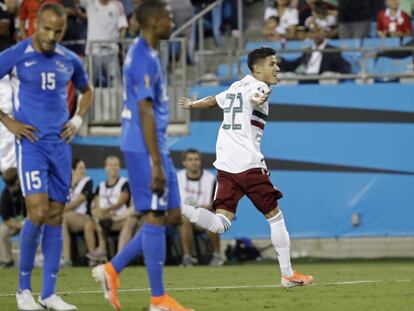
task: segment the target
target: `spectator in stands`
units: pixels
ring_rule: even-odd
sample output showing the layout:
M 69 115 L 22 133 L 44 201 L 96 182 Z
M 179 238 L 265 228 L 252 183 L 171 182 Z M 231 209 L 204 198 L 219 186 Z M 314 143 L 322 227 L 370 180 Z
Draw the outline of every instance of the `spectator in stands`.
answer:
M 328 42 L 324 36 L 324 32 L 317 26 L 311 29 L 310 34 L 314 42 L 311 52 L 304 53 L 302 56 L 295 60 L 289 61 L 285 60 L 282 58 L 280 63 L 278 64 L 282 72 L 296 72 L 297 74 L 312 75 L 321 74 L 325 72 L 346 73 L 351 73 L 351 66 L 342 56 L 340 52 L 323 52 L 323 50 L 327 48 L 332 49 L 335 47 L 329 45 Z M 311 81 L 305 81 L 305 83 L 314 83 L 318 81 L 313 80 Z
M 299 25 L 301 26 L 305 26 L 305 22 L 311 15 L 312 17 L 315 7 L 315 3 L 320 1 L 322 0 L 307 0 L 304 4 L 299 7 Z M 327 2 L 323 1 L 328 11 L 328 14 L 332 15 L 337 16 L 337 8 L 334 4 Z
M 270 16 L 266 21 L 265 19 L 264 27 L 263 25 L 262 32 L 263 36 L 269 41 L 278 41 L 284 39 L 284 36 L 278 32 L 279 21 L 279 17 L 277 16 Z
M 336 15 L 329 13 L 327 5 L 323 0 L 319 0 L 314 3 L 313 10 L 313 14 L 305 20 L 305 26 L 308 30 L 314 28 L 316 25 L 320 30 L 324 32 L 324 38 L 336 38 L 338 35 L 338 29 L 337 24 Z
M 80 7 L 78 1 L 74 0 L 61 0 L 62 4 L 65 8 L 67 16 L 67 26 L 65 34 L 63 40 L 63 44 L 68 48 L 73 51 L 80 56 L 84 56 L 84 44 L 74 42 L 67 44 L 64 42 L 71 41 L 78 41 L 86 39 L 86 31 L 85 33 L 87 18 L 86 13 Z
M 17 12 L 17 8 L 18 8 L 16 0 L 5 0 L 0 2 L 0 51 L 2 51 L 15 43 L 15 25 L 14 20 L 16 16 Z
M 3 178 L 6 186 L 1 195 L 0 208 L 0 214 L 3 219 L 3 223 L 0 224 L 0 258 L 2 267 L 12 267 L 14 263 L 12 256 L 12 245 L 10 239 L 21 231 L 26 214 L 25 202 L 20 188 L 18 176 L 16 168 L 10 168 L 4 173 Z
M 93 197 L 93 182 L 91 178 L 85 175 L 86 170 L 85 163 L 81 160 L 75 159 L 72 164 L 72 173 L 70 197 L 70 201 L 65 206 L 63 217 L 63 253 L 64 265 L 68 266 L 72 266 L 71 253 L 71 233 L 78 233 L 83 232 L 89 254 L 94 252 L 96 243 L 95 236 L 96 227 L 94 222 L 90 215 L 90 204 Z
M 340 0 L 338 6 L 339 35 L 339 38 L 361 38 L 368 37 L 370 33 L 371 22 L 372 8 L 372 0 Z
M 20 6 L 19 15 L 19 35 L 20 41 L 30 36 L 34 33 L 35 29 L 34 23 L 40 8 L 44 3 L 61 3 L 61 0 L 23 0 Z
M 201 167 L 201 156 L 200 152 L 194 149 L 188 149 L 183 153 L 182 162 L 185 169 L 178 172 L 177 176 L 182 203 L 191 205 L 195 207 L 209 207 L 213 201 L 215 188 L 216 184 L 214 175 Z M 181 242 L 183 250 L 183 255 L 182 265 L 185 267 L 191 267 L 195 261 L 190 254 L 193 237 L 193 225 L 186 217 L 182 217 L 182 222 L 180 230 L 181 236 Z M 213 256 L 210 262 L 210 265 L 215 266 L 221 266 L 224 262 L 220 254 L 220 235 L 209 231 L 207 233 L 213 245 Z
M 108 156 L 105 161 L 105 169 L 107 177 L 107 181 L 102 181 L 98 186 L 96 190 L 92 207 L 92 215 L 97 223 L 98 241 L 98 248 L 92 253 L 87 255 L 89 259 L 98 261 L 107 254 L 106 243 L 106 237 L 108 234 L 119 233 L 118 246 L 118 252 L 128 243 L 137 227 L 138 221 L 135 213 L 128 208 L 131 197 L 129 184 L 126 178 L 120 176 L 120 161 L 118 157 L 114 156 Z
M 119 50 L 118 43 L 112 43 L 107 41 L 117 41 L 125 38 L 125 34 L 128 24 L 123 8 L 122 3 L 116 0 L 79 0 L 81 5 L 86 11 L 88 20 L 87 39 L 86 54 L 91 56 L 92 60 L 92 77 L 95 87 L 113 87 L 121 84 L 121 78 L 120 65 L 118 55 Z M 95 43 L 93 41 L 102 41 Z
M 207 14 L 207 17 L 205 17 L 204 23 L 206 26 L 210 26 L 217 47 L 223 47 L 223 43 L 221 35 L 222 15 L 222 4 L 217 5 L 211 12 L 211 14 Z M 189 54 L 190 62 L 194 62 L 194 57 L 193 53 L 195 49 L 195 44 L 198 33 L 196 30 L 198 25 L 194 24 L 191 30 L 191 34 L 190 39 L 188 43 L 189 47 Z M 204 9 L 215 0 L 191 0 L 193 7 L 193 15 L 195 15 Z M 211 24 L 206 21 L 211 17 Z
M 174 27 L 174 31 L 179 28 L 192 17 L 193 12 L 193 8 L 192 4 L 190 0 L 168 0 L 172 10 Z M 180 53 L 180 44 L 177 42 L 171 42 L 170 47 L 171 55 L 174 55 L 176 59 Z M 179 37 L 187 38 L 188 43 L 191 38 L 191 27 L 188 27 L 183 33 L 179 34 Z M 194 51 L 190 51 L 188 48 L 188 55 L 192 55 Z
M 283 36 L 287 39 L 294 39 L 296 36 L 296 27 L 299 22 L 298 15 L 298 11 L 296 8 L 290 7 L 290 0 L 273 0 L 273 5 L 266 8 L 264 16 L 265 23 L 270 17 L 274 16 L 279 17 L 279 24 L 276 30 L 279 34 Z
M 399 37 L 408 36 L 412 34 L 412 28 L 411 19 L 409 15 L 405 12 L 400 9 L 400 0 L 386 0 L 387 8 L 379 12 L 377 18 L 377 33 L 379 37 Z

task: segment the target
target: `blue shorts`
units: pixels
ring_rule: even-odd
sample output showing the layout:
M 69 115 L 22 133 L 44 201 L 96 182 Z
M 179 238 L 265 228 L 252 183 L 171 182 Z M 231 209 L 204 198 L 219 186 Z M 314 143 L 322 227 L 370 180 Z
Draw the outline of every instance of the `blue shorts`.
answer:
M 37 193 L 47 193 L 50 200 L 63 203 L 67 202 L 70 189 L 71 173 L 71 146 L 62 141 L 58 142 L 54 142 L 38 141 L 34 143 L 24 139 L 16 142 L 16 151 L 17 161 L 20 183 L 23 195 L 26 196 Z
M 145 153 L 124 152 L 124 157 L 127 168 L 129 181 L 134 204 L 135 210 L 139 212 L 154 211 L 165 211 L 180 207 L 181 202 L 175 168 L 169 155 L 161 155 L 163 164 L 164 172 L 167 180 L 165 192 L 162 196 L 158 196 L 151 191 L 152 174 L 149 154 Z

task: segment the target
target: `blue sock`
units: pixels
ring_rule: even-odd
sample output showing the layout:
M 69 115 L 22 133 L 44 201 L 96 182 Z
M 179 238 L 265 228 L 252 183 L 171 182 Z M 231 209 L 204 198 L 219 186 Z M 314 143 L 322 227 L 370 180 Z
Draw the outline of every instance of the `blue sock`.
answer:
M 161 296 L 165 293 L 163 281 L 163 270 L 166 254 L 166 247 L 165 226 L 157 226 L 149 224 L 144 224 L 141 230 L 143 231 L 143 249 L 145 260 L 146 267 L 150 284 L 152 296 L 155 297 Z
M 34 264 L 34 260 L 41 232 L 41 227 L 35 225 L 28 219 L 26 219 L 23 226 L 20 236 L 20 252 L 19 275 L 19 290 L 24 290 L 28 289 L 31 290 L 31 275 L 33 268 Z
M 41 294 L 41 298 L 44 299 L 49 297 L 56 292 L 55 290 L 58 272 L 59 272 L 60 262 L 62 251 L 63 240 L 62 235 L 62 226 L 56 226 L 44 225 L 43 229 L 42 244 L 42 250 L 44 258 L 43 277 L 42 289 Z
M 143 230 L 140 230 L 130 242 L 113 258 L 112 258 L 111 262 L 115 270 L 119 273 L 135 258 L 140 255 L 143 251 L 142 240 L 143 234 Z

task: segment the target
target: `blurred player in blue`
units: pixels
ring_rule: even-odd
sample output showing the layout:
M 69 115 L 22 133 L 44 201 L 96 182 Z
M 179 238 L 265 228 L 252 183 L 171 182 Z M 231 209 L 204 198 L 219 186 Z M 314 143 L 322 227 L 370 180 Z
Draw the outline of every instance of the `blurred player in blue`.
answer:
M 125 248 L 108 263 L 94 268 L 92 272 L 94 278 L 102 284 L 105 296 L 116 310 L 121 308 L 117 295 L 117 290 L 119 286 L 118 273 L 140 254 L 144 254 L 145 262 L 152 294 L 149 310 L 154 311 L 160 310 L 181 311 L 192 310 L 183 307 L 165 293 L 163 278 L 163 269 L 166 253 L 166 243 L 165 232 L 167 223 L 177 223 L 181 220 L 180 207 L 180 199 L 176 174 L 166 143 L 166 131 L 169 120 L 169 112 L 167 91 L 159 58 L 156 49 L 160 40 L 169 38 L 172 26 L 171 12 L 169 8 L 164 2 L 156 0 L 142 2 L 136 11 L 136 17 L 141 29 L 141 37 L 136 39 L 130 48 L 126 57 L 124 68 L 124 106 L 122 114 L 122 126 L 121 149 L 124 153 L 135 209 L 144 215 L 144 224 L 138 234 L 129 242 Z
M 28 214 L 21 233 L 20 244 L 19 288 L 16 297 L 18 310 L 78 310 L 75 306 L 68 304 L 55 294 L 55 288 L 62 249 L 62 213 L 69 193 L 71 173 L 71 150 L 69 144 L 81 125 L 82 119 L 91 105 L 93 93 L 80 60 L 75 54 L 57 43 L 61 40 L 66 28 L 66 13 L 61 5 L 48 3 L 43 5 L 39 11 L 36 23 L 36 31 L 34 35 L 0 54 L 0 78 L 10 73 L 13 89 L 13 111 L 14 119 L 0 111 L 0 121 L 16 136 L 17 160 L 20 183 L 25 198 Z M 31 287 L 31 275 L 35 255 L 41 234 L 42 238 L 41 244 L 44 257 L 43 280 L 41 294 L 37 303 L 32 296 Z M 83 93 L 77 114 L 70 120 L 67 107 L 67 86 L 69 81 L 73 81 L 74 85 Z

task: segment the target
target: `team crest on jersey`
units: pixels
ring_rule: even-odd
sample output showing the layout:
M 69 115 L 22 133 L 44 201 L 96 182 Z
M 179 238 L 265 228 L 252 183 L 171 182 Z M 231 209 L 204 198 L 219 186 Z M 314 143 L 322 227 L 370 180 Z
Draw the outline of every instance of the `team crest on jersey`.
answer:
M 64 63 L 60 61 L 56 61 L 57 71 L 63 72 L 64 73 L 68 73 L 70 70 L 66 67 Z

